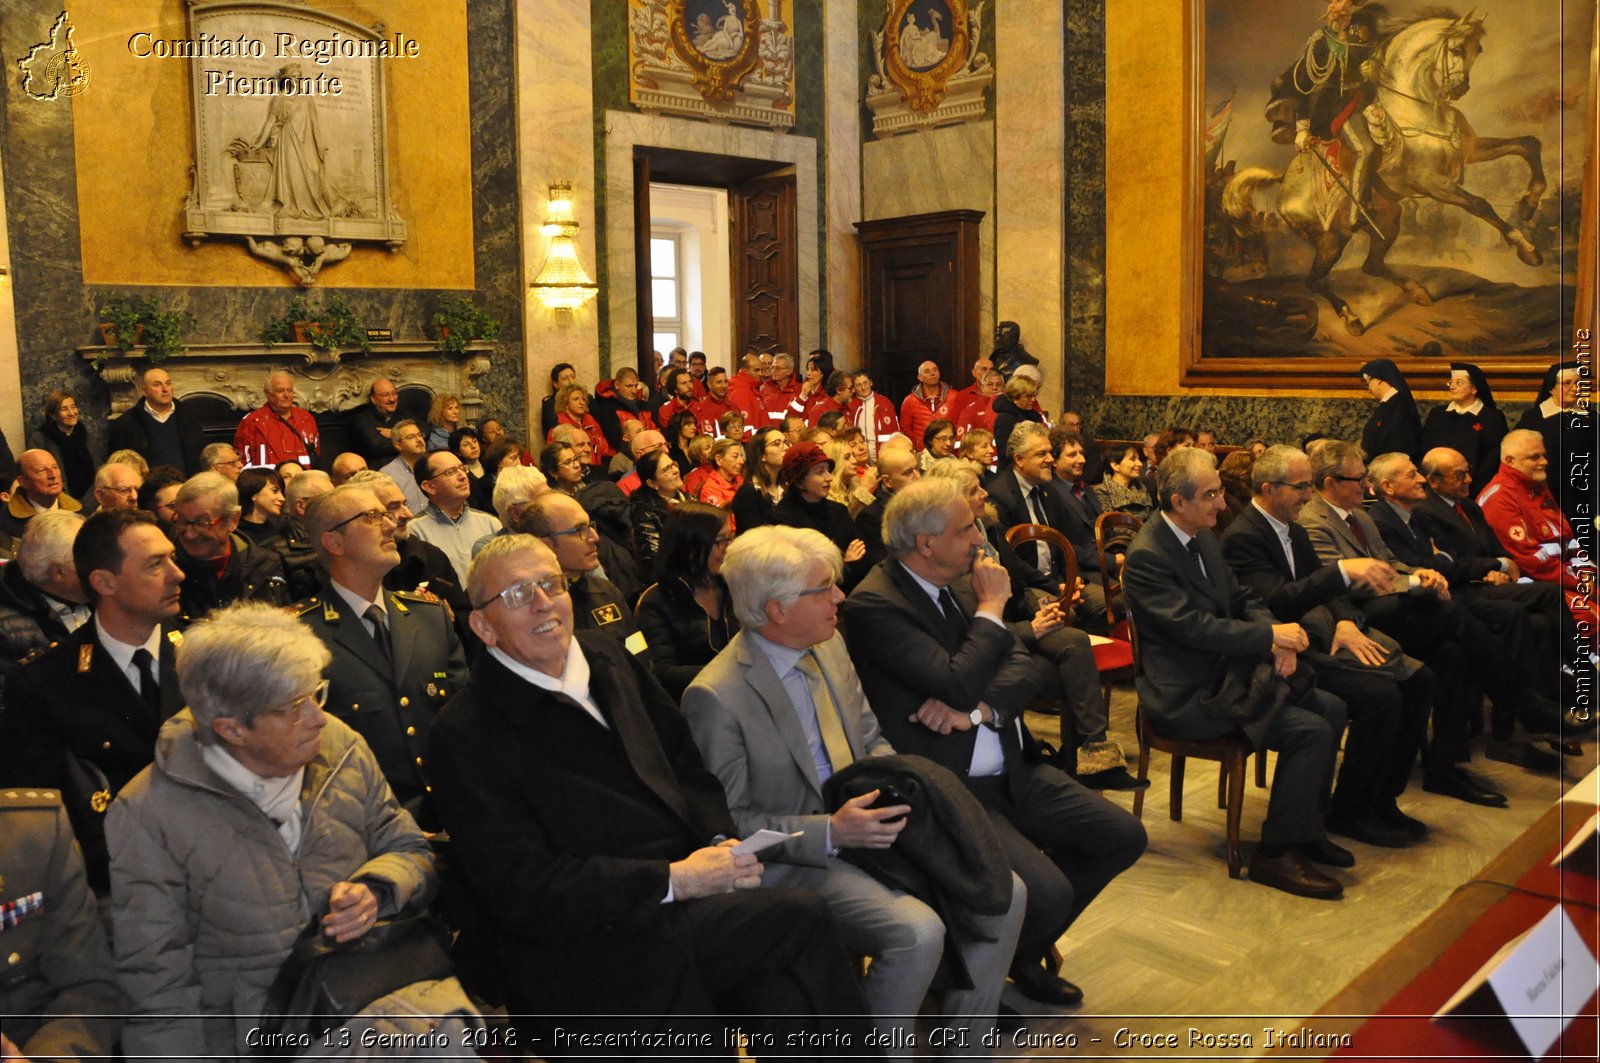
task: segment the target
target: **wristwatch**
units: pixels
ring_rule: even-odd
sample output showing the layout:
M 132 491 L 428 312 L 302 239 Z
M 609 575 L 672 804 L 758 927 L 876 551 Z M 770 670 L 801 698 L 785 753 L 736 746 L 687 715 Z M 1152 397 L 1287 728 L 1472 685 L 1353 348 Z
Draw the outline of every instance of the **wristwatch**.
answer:
M 998 713 L 991 709 L 991 719 L 986 722 L 983 718 L 982 708 L 976 708 L 969 713 L 969 719 L 973 725 L 986 727 L 998 733 L 1001 729 L 1001 723 Z
M 982 726 L 984 722 L 982 710 L 980 708 L 976 708 L 969 713 L 969 720 L 975 726 Z

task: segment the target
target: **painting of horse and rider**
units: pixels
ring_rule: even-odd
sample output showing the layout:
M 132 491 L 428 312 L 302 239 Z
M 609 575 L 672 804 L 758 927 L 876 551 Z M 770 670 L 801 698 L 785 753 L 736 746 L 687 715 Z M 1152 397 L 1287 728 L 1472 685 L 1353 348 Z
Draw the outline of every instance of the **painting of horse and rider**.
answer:
M 1199 217 L 1196 250 L 1200 359 L 1528 358 L 1542 363 L 1563 350 L 1570 335 L 1579 261 L 1593 10 L 1571 0 L 1491 0 L 1467 11 L 1400 0 L 1197 0 L 1203 69 L 1195 80 Z

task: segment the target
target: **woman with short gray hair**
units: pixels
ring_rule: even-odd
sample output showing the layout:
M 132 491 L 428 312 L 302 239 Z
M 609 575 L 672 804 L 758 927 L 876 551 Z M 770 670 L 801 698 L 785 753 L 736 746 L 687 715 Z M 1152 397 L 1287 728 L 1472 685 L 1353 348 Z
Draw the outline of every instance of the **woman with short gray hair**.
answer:
M 122 1037 L 127 1055 L 164 1059 L 248 1056 L 255 1050 L 274 977 L 309 924 L 335 943 L 350 942 L 370 932 L 378 920 L 427 903 L 436 883 L 428 839 L 395 801 L 369 748 L 346 726 L 322 712 L 328 685 L 320 676 L 331 658 L 323 644 L 285 611 L 256 602 L 225 607 L 190 628 L 176 651 L 179 685 L 189 706 L 162 725 L 153 762 L 122 790 L 108 812 L 118 980 L 134 1004 Z M 366 1005 L 328 1043 L 349 1045 L 379 1021 L 389 1030 L 458 1032 L 478 1019 L 454 978 L 415 982 Z M 428 1015 L 452 1016 L 437 1025 Z

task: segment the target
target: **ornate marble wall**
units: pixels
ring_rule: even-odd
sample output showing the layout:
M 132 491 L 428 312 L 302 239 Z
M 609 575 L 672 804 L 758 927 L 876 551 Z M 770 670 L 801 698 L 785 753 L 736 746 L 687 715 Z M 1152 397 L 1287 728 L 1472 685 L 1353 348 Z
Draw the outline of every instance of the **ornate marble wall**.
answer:
M 73 350 L 93 342 L 99 302 L 116 295 L 148 295 L 197 317 L 193 341 L 250 342 L 266 321 L 278 316 L 294 293 L 280 286 L 173 287 L 85 285 L 81 259 L 74 154 L 75 129 L 69 100 L 46 105 L 22 96 L 15 77 L 6 78 L 4 91 L 5 121 L 0 146 L 6 177 L 6 204 L 24 414 L 30 425 L 37 422 L 44 394 L 57 387 L 75 391 L 93 436 L 102 442 L 107 403 L 103 386 L 92 380 Z M 485 0 L 467 5 L 466 54 L 471 101 L 472 242 L 478 300 L 503 322 L 493 368 L 483 382 L 486 410 L 520 428 L 524 416 L 519 208 L 514 160 L 514 91 L 515 41 L 512 0 Z M 346 287 L 339 290 L 368 327 L 389 328 L 398 336 L 424 336 L 439 290 Z M 8 0 L 0 29 L 0 64 L 10 71 L 48 31 L 62 8 L 46 0 Z M 427 164 L 423 158 L 396 159 L 396 170 Z M 184 137 L 189 119 L 186 111 L 170 135 Z

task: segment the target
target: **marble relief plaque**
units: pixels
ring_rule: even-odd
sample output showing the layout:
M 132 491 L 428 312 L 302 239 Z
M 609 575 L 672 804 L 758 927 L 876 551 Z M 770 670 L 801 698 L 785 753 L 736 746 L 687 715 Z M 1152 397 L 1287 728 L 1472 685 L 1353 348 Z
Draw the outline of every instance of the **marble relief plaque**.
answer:
M 189 12 L 190 42 L 200 53 L 190 60 L 195 152 L 192 187 L 183 208 L 184 239 L 193 247 L 213 238 L 241 239 L 249 252 L 290 272 L 303 286 L 314 283 L 322 269 L 348 257 L 356 244 L 373 242 L 393 251 L 403 244 L 408 233 L 390 198 L 384 63 L 417 56 L 417 42 L 302 5 L 256 2 L 194 5 Z M 205 42 L 223 42 L 232 46 L 221 56 Z
M 874 71 L 866 82 L 866 102 L 873 115 L 873 132 L 881 137 L 917 129 L 983 118 L 987 111 L 985 95 L 994 78 L 988 55 L 979 50 L 984 3 L 969 6 L 965 0 L 886 0 L 883 28 L 872 32 Z
M 794 33 L 783 20 L 782 0 L 629 0 L 629 99 L 643 112 L 674 114 L 788 130 L 794 123 Z

